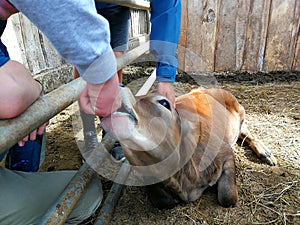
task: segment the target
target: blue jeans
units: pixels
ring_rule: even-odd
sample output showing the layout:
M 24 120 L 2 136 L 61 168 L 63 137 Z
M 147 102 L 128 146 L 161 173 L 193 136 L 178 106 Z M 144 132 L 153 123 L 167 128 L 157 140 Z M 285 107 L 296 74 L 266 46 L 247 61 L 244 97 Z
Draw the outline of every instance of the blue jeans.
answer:
M 109 22 L 111 38 L 111 44 L 110 42 L 112 49 L 116 52 L 122 52 L 127 50 L 128 48 L 128 35 L 130 23 L 130 10 L 128 7 L 120 6 L 115 6 L 113 7 L 104 8 L 100 9 L 97 9 L 98 14 L 99 14 L 105 18 Z

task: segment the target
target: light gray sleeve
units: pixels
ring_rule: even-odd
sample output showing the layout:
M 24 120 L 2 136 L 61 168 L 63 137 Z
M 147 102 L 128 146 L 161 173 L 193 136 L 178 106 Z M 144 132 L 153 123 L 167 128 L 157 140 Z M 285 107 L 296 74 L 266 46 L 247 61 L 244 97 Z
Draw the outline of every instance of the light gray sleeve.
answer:
M 102 83 L 112 77 L 117 70 L 116 60 L 110 45 L 110 36 L 108 23 L 104 18 L 97 14 L 93 0 L 10 0 L 11 3 L 41 30 L 61 55 L 64 58 L 69 62 L 75 65 L 83 79 L 90 83 Z

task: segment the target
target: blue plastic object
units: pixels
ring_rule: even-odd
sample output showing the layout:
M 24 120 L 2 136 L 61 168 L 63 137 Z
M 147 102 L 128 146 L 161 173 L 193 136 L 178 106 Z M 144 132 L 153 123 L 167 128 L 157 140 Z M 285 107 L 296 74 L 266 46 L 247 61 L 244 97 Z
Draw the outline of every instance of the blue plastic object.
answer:
M 25 172 L 34 172 L 38 171 L 40 164 L 40 163 L 43 159 L 41 159 L 41 155 L 43 158 L 45 142 L 45 135 L 37 135 L 36 140 L 32 141 L 27 141 L 24 146 L 21 147 L 17 144 L 16 144 L 8 150 L 8 153 L 6 158 L 5 167 L 12 170 L 24 171 Z

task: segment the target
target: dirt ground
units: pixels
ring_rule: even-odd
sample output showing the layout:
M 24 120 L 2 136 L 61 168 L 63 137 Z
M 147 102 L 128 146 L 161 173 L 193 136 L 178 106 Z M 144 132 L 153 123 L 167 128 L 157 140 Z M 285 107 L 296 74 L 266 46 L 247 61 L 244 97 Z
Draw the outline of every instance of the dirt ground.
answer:
M 256 158 L 247 146 L 235 145 L 234 149 L 237 171 L 237 180 L 239 196 L 238 204 L 233 208 L 223 208 L 217 204 L 216 188 L 208 189 L 200 199 L 192 203 L 179 205 L 171 210 L 159 210 L 152 207 L 142 187 L 125 187 L 110 224 L 217 224 L 300 224 L 300 112 L 300 72 L 248 73 L 244 72 L 234 73 L 222 73 L 192 74 L 180 73 L 175 84 L 177 95 L 184 93 L 200 85 L 207 87 L 213 86 L 225 88 L 233 93 L 246 110 L 248 127 L 256 135 L 268 146 L 278 160 L 278 166 L 270 167 Z M 47 129 L 47 149 L 45 162 L 42 167 L 43 171 L 79 169 L 82 164 L 82 158 L 73 132 L 72 121 L 73 108 L 69 107 L 52 119 Z M 153 69 L 152 65 L 144 66 L 135 65 L 125 68 L 124 73 L 125 84 L 132 88 L 133 93 L 145 82 L 145 76 L 149 76 Z M 103 187 L 106 194 L 109 190 L 112 182 L 103 179 Z M 83 224 L 92 224 L 94 217 L 88 220 Z

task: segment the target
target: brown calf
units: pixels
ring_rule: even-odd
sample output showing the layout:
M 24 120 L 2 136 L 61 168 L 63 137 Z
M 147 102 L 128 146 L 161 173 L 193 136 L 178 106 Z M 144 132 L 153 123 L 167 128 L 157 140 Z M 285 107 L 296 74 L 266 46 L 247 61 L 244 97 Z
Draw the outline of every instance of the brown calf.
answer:
M 128 89 L 124 89 L 123 105 L 127 112 L 118 112 L 102 120 L 103 127 L 120 141 L 125 155 L 131 165 L 136 166 L 149 167 L 147 172 L 151 170 L 151 176 L 156 176 L 161 182 L 148 186 L 150 200 L 157 208 L 172 208 L 177 202 L 176 198 L 186 202 L 198 200 L 207 187 L 217 184 L 218 192 L 218 200 L 221 206 L 227 207 L 235 205 L 238 199 L 238 195 L 236 183 L 234 155 L 231 147 L 240 138 L 247 142 L 257 156 L 271 165 L 276 165 L 276 160 L 270 151 L 257 139 L 250 133 L 245 124 L 245 110 L 231 93 L 222 89 L 202 89 L 198 88 L 176 99 L 176 110 L 172 108 L 165 97 L 155 93 L 140 97 L 134 97 Z

